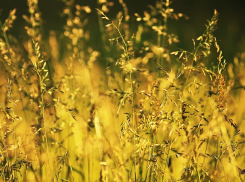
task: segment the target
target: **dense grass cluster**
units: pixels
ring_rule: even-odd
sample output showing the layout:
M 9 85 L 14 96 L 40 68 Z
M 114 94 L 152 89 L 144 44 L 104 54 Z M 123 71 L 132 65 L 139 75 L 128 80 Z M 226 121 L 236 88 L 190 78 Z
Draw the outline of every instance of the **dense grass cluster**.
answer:
M 245 144 L 244 120 L 245 108 L 243 107 L 245 95 L 244 63 L 245 57 L 244 52 L 234 58 L 234 63 L 227 64 L 222 55 L 222 51 L 214 34 L 218 20 L 218 12 L 214 9 L 214 14 L 208 22 L 203 34 L 193 39 L 193 50 L 176 49 L 175 45 L 178 41 L 178 36 L 173 34 L 168 28 L 168 21 L 187 17 L 181 13 L 175 13 L 170 1 L 157 0 L 155 6 L 149 6 L 143 13 L 130 17 L 127 6 L 123 0 L 118 0 L 122 8 L 115 17 L 109 18 L 108 13 L 113 7 L 113 3 L 106 0 L 98 0 L 98 9 L 77 5 L 74 0 L 62 0 L 65 6 L 62 16 L 67 18 L 62 32 L 51 31 L 48 40 L 43 38 L 43 23 L 37 0 L 27 0 L 30 14 L 22 16 L 26 22 L 25 30 L 27 39 L 22 43 L 9 33 L 14 26 L 16 9 L 12 10 L 6 20 L 0 23 L 0 82 L 1 86 L 0 91 L 0 176 L 1 181 L 84 181 L 88 182 L 131 181 L 244 181 Z M 96 11 L 98 15 L 99 30 L 101 35 L 102 48 L 93 47 L 90 41 L 92 34 L 86 27 L 91 21 L 85 17 L 92 11 Z M 131 28 L 132 24 L 138 27 L 134 33 Z

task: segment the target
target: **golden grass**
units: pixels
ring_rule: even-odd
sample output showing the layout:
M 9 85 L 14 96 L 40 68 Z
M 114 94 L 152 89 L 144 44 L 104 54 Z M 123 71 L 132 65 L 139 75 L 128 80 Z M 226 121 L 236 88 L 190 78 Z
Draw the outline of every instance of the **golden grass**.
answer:
M 11 11 L 5 22 L 1 23 L 0 52 L 1 69 L 0 126 L 1 135 L 0 144 L 0 175 L 2 181 L 106 181 L 243 181 L 245 170 L 243 166 L 244 160 L 244 92 L 244 52 L 234 59 L 234 64 L 227 65 L 214 34 L 218 20 L 218 13 L 215 9 L 213 16 L 206 26 L 204 33 L 193 41 L 193 50 L 171 50 L 179 38 L 168 30 L 168 20 L 187 17 L 181 13 L 175 13 L 169 0 L 157 2 L 141 15 L 129 16 L 127 6 L 123 0 L 119 0 L 122 9 L 113 20 L 106 16 L 114 4 L 107 1 L 98 1 L 98 9 L 92 10 L 87 6 L 75 5 L 73 0 L 63 0 L 65 7 L 63 13 L 67 19 L 62 35 L 50 30 L 49 41 L 44 41 L 42 32 L 43 26 L 37 0 L 28 0 L 29 15 L 23 16 L 29 26 L 25 27 L 29 39 L 21 45 L 9 32 L 15 20 L 15 10 Z M 99 51 L 87 46 L 93 33 L 87 32 L 86 25 L 90 21 L 83 16 L 92 11 L 98 12 L 99 24 L 103 48 Z M 133 20 L 139 27 L 137 32 L 132 32 L 130 25 Z M 107 62 L 106 69 L 98 62 L 102 60 Z M 143 33 L 149 33 L 153 36 L 148 40 Z M 206 63 L 215 56 L 211 66 Z M 61 46 L 65 52 L 60 53 Z

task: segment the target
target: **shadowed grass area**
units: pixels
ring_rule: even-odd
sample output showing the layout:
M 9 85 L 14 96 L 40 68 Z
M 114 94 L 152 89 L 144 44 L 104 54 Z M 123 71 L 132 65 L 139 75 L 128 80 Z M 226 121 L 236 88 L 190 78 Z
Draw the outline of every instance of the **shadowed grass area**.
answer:
M 12 10 L 6 20 L 0 23 L 1 28 L 0 41 L 0 81 L 1 87 L 0 104 L 0 132 L 0 175 L 2 181 L 124 181 L 243 181 L 245 170 L 243 166 L 244 160 L 244 87 L 244 65 L 245 53 L 239 53 L 233 64 L 227 64 L 214 33 L 216 29 L 219 15 L 216 9 L 208 22 L 206 28 L 200 36 L 192 39 L 193 50 L 177 49 L 178 36 L 171 32 L 168 25 L 174 22 L 178 28 L 178 20 L 188 17 L 181 13 L 176 13 L 171 7 L 171 1 L 158 0 L 154 6 L 148 6 L 144 12 L 129 16 L 128 8 L 123 0 L 118 1 L 122 8 L 114 17 L 107 16 L 115 4 L 104 0 L 98 0 L 96 9 L 76 4 L 74 0 L 61 0 L 64 4 L 62 19 L 67 19 L 61 31 L 49 31 L 49 38 L 44 38 L 44 27 L 37 0 L 27 0 L 29 14 L 22 16 L 26 22 L 24 29 L 26 38 L 24 42 L 20 42 L 9 33 L 10 29 L 21 28 L 12 26 L 16 16 L 16 9 Z M 93 45 L 94 36 L 89 25 L 91 21 L 88 15 L 92 12 L 98 15 L 98 28 L 101 35 L 97 45 Z

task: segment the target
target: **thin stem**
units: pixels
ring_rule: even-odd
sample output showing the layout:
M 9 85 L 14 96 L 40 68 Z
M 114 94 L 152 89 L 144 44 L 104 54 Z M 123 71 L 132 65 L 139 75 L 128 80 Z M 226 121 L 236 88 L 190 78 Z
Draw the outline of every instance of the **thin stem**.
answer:
M 112 25 L 115 27 L 119 34 L 121 39 L 122 39 L 124 46 L 124 53 L 126 53 L 126 55 L 125 55 L 128 61 L 129 61 L 128 49 L 127 42 L 126 44 L 124 37 L 123 39 L 123 35 L 122 35 L 120 30 L 119 30 L 118 26 L 116 26 L 112 21 Z
M 132 76 L 132 72 L 130 72 L 130 77 L 131 91 L 132 107 L 132 120 L 133 124 L 134 136 L 134 160 L 135 176 L 135 182 L 137 178 L 136 177 L 136 144 L 135 131 L 136 133 L 135 121 L 134 106 L 134 92 L 133 83 Z

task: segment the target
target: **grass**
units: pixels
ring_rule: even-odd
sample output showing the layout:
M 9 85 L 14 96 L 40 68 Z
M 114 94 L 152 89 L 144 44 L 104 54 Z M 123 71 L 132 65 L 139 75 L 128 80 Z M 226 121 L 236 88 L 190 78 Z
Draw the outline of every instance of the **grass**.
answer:
M 244 142 L 245 134 L 243 130 L 244 113 L 244 53 L 238 54 L 233 63 L 228 64 L 222 55 L 222 51 L 214 34 L 217 27 L 219 13 L 215 10 L 207 24 L 203 34 L 193 39 L 193 50 L 184 50 L 175 46 L 179 38 L 168 29 L 168 21 L 188 18 L 181 13 L 175 13 L 170 1 L 157 0 L 155 6 L 150 6 L 141 14 L 130 17 L 127 6 L 123 0 L 118 0 L 123 9 L 112 18 L 108 15 L 113 6 L 113 2 L 97 1 L 97 9 L 92 9 L 88 6 L 80 6 L 72 0 L 62 0 L 64 4 L 63 15 L 66 19 L 62 32 L 51 31 L 47 41 L 44 37 L 44 27 L 37 0 L 28 0 L 29 14 L 23 16 L 26 22 L 26 41 L 20 43 L 10 32 L 14 27 L 16 9 L 12 10 L 6 20 L 0 23 L 1 30 L 0 43 L 1 80 L 0 113 L 1 120 L 0 127 L 1 134 L 0 147 L 0 171 L 1 181 L 133 181 L 244 181 Z M 90 22 L 86 14 L 97 12 L 102 48 L 98 49 L 90 40 L 94 32 L 89 32 L 87 26 Z M 135 32 L 130 28 L 133 24 L 138 27 Z

